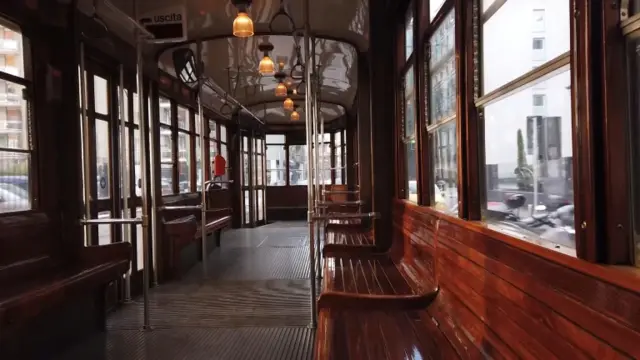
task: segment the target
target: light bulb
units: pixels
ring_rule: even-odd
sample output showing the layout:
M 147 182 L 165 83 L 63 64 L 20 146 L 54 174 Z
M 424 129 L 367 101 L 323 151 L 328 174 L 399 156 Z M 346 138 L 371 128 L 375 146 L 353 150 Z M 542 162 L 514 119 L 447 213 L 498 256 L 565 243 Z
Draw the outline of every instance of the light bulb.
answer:
M 246 12 L 239 12 L 233 23 L 233 35 L 237 37 L 241 37 L 241 38 L 253 36 L 254 34 L 254 30 L 253 23 L 251 19 Z
M 292 99 L 291 98 L 287 98 L 284 102 L 284 109 L 289 111 L 293 110 L 294 107 L 294 103 Z
M 279 97 L 282 97 L 287 96 L 287 87 L 282 83 L 278 83 L 278 84 L 275 90 L 275 95 Z
M 296 121 L 300 119 L 300 116 L 298 112 L 294 110 L 294 111 L 291 113 L 290 118 L 292 121 Z
M 275 69 L 274 64 L 271 58 L 267 55 L 265 55 L 259 64 L 259 73 L 263 75 L 272 75 L 275 71 Z

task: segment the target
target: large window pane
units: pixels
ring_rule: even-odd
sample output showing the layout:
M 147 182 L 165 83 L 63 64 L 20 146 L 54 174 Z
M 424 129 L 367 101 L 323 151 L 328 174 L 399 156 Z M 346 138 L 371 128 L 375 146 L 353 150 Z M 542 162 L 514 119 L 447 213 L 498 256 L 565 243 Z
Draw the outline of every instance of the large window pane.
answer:
M 105 79 L 96 75 L 93 76 L 94 84 L 94 92 L 95 108 L 95 112 L 101 114 L 105 114 L 105 115 L 109 113 L 109 105 L 108 81 Z
M 30 182 L 29 176 L 30 162 L 30 155 L 27 153 L 23 153 L 0 150 L 0 213 L 23 211 L 31 209 Z
M 429 68 L 430 99 L 428 109 L 430 109 L 429 120 L 430 124 L 438 123 L 456 114 L 456 87 L 455 64 L 455 20 L 454 13 L 452 10 L 446 17 L 443 22 L 434 33 L 431 39 L 431 54 Z
M 266 165 L 266 170 L 267 186 L 286 186 L 286 154 L 285 145 L 281 144 L 267 144 Z M 269 141 L 269 134 L 267 137 L 267 141 Z M 282 139 L 284 141 L 284 134 Z
M 572 113 L 570 89 L 571 80 L 569 68 L 565 67 L 562 72 L 541 81 L 547 81 L 544 116 L 532 115 L 536 110 L 531 101 L 533 94 L 539 91 L 534 84 L 485 107 L 485 162 L 487 210 L 485 216 L 486 220 L 501 230 L 538 244 L 575 253 L 573 202 L 571 117 Z
M 219 140 L 226 143 L 228 141 L 227 139 L 227 135 L 226 126 L 222 125 L 220 125 L 220 135 Z
M 190 130 L 189 110 L 186 108 L 182 106 L 178 106 L 177 109 L 177 120 L 178 128 L 181 129 L 186 130 Z
M 217 135 L 216 122 L 214 121 L 209 121 L 209 138 L 214 140 L 217 139 Z
M 104 245 L 112 243 L 111 231 L 112 225 L 108 224 L 101 224 L 97 226 L 98 228 L 98 245 Z M 111 218 L 111 211 L 103 211 L 98 213 L 98 219 L 106 219 Z
M 173 134 L 170 128 L 160 126 L 160 142 L 161 164 L 161 180 L 162 194 L 164 195 L 173 194 Z
M 98 199 L 110 198 L 110 178 L 109 141 L 110 137 L 109 130 L 109 122 L 101 120 L 96 120 L 95 123 L 96 149 L 97 195 Z
M 429 141 L 432 146 L 431 154 L 433 173 L 433 182 L 434 186 L 433 195 L 431 199 L 431 205 L 437 209 L 453 215 L 458 215 L 457 167 L 457 154 L 456 131 L 456 123 L 452 121 L 440 127 L 430 134 Z
M 171 108 L 171 104 L 170 100 L 166 99 L 167 98 L 160 97 L 159 102 L 159 119 L 161 124 L 171 125 L 171 119 L 172 115 Z
M 261 188 L 257 193 L 257 209 L 258 213 L 257 220 L 261 222 L 264 218 L 264 206 L 263 191 Z
M 413 52 L 414 18 L 413 13 L 411 9 L 409 9 L 406 15 L 405 22 L 405 59 L 407 59 L 411 56 Z
M 307 145 L 290 145 L 289 148 L 289 181 L 290 185 L 308 185 L 307 170 Z
M 141 154 L 141 147 L 140 130 L 135 128 L 134 133 L 134 141 L 133 145 L 134 151 L 134 175 L 133 173 L 135 184 L 135 196 L 142 196 L 142 177 Z
M 403 143 L 404 147 L 405 169 L 405 178 L 406 198 L 411 201 L 417 202 L 417 190 L 416 147 L 415 136 L 416 128 L 416 111 L 415 88 L 413 67 L 410 67 L 405 76 L 404 83 L 404 136 Z
M 244 223 L 246 224 L 250 223 L 250 208 L 251 208 L 250 204 L 250 200 L 249 191 L 247 190 L 245 191 L 244 192 Z
M 285 144 L 285 135 L 281 134 L 268 134 L 270 135 L 266 135 L 266 140 L 267 144 Z
M 248 153 L 244 153 L 242 154 L 243 158 L 243 170 L 242 185 L 245 186 L 249 186 L 250 178 L 249 179 L 250 174 L 249 167 L 249 155 Z
M 200 138 L 196 136 L 195 141 L 195 150 L 196 152 L 194 158 L 195 156 L 196 170 L 196 190 L 200 190 L 201 189 L 202 181 L 202 176 L 201 172 L 202 166 L 202 159 L 200 142 Z
M 570 0 L 555 0 L 542 2 L 534 1 L 506 1 L 499 8 L 483 25 L 483 33 L 482 50 L 483 57 L 482 66 L 482 81 L 485 94 L 523 75 L 538 66 L 568 51 L 570 46 Z M 483 8 L 488 6 L 488 0 L 483 0 Z M 542 43 L 532 41 L 537 38 L 543 38 Z
M 190 137 L 187 133 L 178 132 L 178 155 L 179 187 L 179 193 L 185 193 L 190 191 Z
M 429 4 L 430 20 L 433 20 L 442 6 L 444 4 L 445 0 L 429 0 Z

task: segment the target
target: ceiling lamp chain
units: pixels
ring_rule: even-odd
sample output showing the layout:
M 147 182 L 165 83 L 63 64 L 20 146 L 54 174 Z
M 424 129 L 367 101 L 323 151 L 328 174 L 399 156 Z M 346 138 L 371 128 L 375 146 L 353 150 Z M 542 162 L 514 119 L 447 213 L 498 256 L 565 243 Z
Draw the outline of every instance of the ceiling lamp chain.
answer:
M 254 35 L 254 28 L 252 19 L 248 16 L 247 9 L 251 6 L 252 0 L 231 0 L 238 10 L 238 14 L 233 23 L 233 35 L 237 37 L 243 38 L 250 37 Z

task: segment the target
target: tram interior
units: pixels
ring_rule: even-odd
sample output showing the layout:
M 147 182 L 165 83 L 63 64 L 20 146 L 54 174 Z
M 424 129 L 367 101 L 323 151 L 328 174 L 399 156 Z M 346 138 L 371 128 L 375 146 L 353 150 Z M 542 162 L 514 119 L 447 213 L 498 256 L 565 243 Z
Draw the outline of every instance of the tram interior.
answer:
M 523 0 L 0 0 L 0 360 L 27 359 L 335 359 L 640 359 L 640 183 L 637 170 L 640 161 L 639 65 L 640 1 Z

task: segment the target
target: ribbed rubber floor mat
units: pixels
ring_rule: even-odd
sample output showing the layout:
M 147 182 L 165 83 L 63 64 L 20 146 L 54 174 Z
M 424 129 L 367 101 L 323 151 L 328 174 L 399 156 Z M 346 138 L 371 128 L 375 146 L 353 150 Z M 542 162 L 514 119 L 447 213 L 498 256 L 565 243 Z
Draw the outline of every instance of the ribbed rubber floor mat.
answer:
M 114 360 L 175 360 L 179 359 L 198 360 L 302 360 L 312 359 L 313 347 L 313 331 L 304 327 L 292 328 L 272 328 L 263 328 L 203 329 L 198 328 L 155 329 L 151 331 L 128 330 L 112 331 L 79 345 L 58 360 L 86 360 L 91 359 Z
M 305 247 L 287 248 L 261 247 L 245 248 L 223 248 L 213 253 L 208 260 L 208 276 L 211 281 L 251 281 L 275 279 L 303 279 L 309 277 L 309 249 Z M 196 264 L 185 277 L 183 281 L 200 281 L 202 274 L 201 264 Z
M 188 284 L 183 283 L 156 288 L 150 295 L 150 323 L 157 328 L 190 327 L 236 327 L 259 326 L 271 327 L 290 326 L 308 326 L 310 319 L 309 280 L 272 280 L 271 281 Z M 108 329 L 139 329 L 143 323 L 143 305 L 139 301 L 125 306 L 109 317 Z

